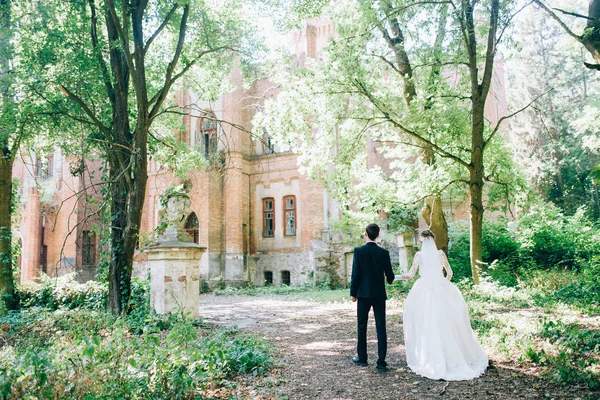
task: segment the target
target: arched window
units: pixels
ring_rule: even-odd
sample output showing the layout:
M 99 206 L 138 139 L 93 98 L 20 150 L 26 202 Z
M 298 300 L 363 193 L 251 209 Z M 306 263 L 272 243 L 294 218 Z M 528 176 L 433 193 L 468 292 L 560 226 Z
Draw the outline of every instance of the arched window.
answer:
M 271 271 L 265 271 L 264 274 L 264 285 L 267 286 L 271 286 L 273 283 L 273 272 Z
M 285 271 L 281 271 L 281 284 L 289 286 L 291 283 L 291 276 L 290 271 L 284 270 Z
M 295 196 L 286 196 L 283 198 L 284 214 L 284 236 L 292 236 L 296 235 L 296 200 Z
M 218 137 L 217 120 L 215 115 L 206 111 L 204 115 L 198 122 L 198 127 L 195 133 L 194 144 L 203 154 L 207 158 L 211 155 L 216 153 L 218 149 Z
M 48 179 L 53 177 L 54 161 L 54 153 L 49 153 L 44 156 L 38 156 L 36 162 L 36 174 L 38 178 L 43 179 Z
M 82 233 L 82 266 L 96 266 L 96 237 L 95 233 L 87 230 L 83 230 Z
M 199 244 L 199 222 L 197 216 L 193 211 L 186 219 L 185 228 L 189 235 L 193 238 L 193 242 L 197 244 Z
M 273 237 L 274 235 L 275 222 L 274 219 L 275 212 L 274 207 L 274 198 L 264 198 L 263 201 L 263 237 Z
M 271 136 L 265 127 L 264 129 L 263 127 L 263 146 L 264 150 L 263 153 L 266 154 L 270 154 L 274 153 L 274 144 Z

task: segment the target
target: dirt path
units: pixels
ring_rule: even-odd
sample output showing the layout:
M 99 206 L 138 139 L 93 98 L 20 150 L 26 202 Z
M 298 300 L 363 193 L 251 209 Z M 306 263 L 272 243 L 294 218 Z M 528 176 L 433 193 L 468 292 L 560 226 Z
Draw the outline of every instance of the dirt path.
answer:
M 377 352 L 374 322 L 371 314 L 368 335 L 368 353 L 371 361 L 369 367 L 357 367 L 351 361 L 356 345 L 356 307 L 352 302 L 321 303 L 289 296 L 256 297 L 248 296 L 224 296 L 202 295 L 200 316 L 213 323 L 230 326 L 237 326 L 241 329 L 261 335 L 275 346 L 276 367 L 268 377 L 254 381 L 254 390 L 247 397 L 265 399 L 335 399 L 339 400 L 360 399 L 370 400 L 385 399 L 454 399 L 458 400 L 475 399 L 557 399 L 600 399 L 599 395 L 577 387 L 557 387 L 521 369 L 518 364 L 499 364 L 493 369 L 489 369 L 483 377 L 469 381 L 454 382 L 434 381 L 423 378 L 408 370 L 405 360 L 401 319 L 401 304 L 395 301 L 388 301 L 388 363 L 392 370 L 384 374 L 377 373 L 374 367 Z

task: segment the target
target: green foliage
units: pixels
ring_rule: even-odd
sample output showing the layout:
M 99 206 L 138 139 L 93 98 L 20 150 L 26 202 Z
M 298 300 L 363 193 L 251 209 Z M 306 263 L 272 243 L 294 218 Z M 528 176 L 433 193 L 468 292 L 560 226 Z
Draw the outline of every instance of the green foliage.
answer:
M 519 224 L 516 231 L 518 240 L 522 244 L 520 252 L 523 263 L 531 263 L 540 268 L 553 269 L 567 269 L 578 270 L 589 262 L 594 255 L 600 253 L 600 249 L 598 245 L 599 231 L 593 228 L 585 216 L 585 210 L 581 209 L 572 216 L 566 216 L 557 207 L 550 205 L 533 206 L 530 211 L 519 220 Z
M 587 277 L 592 276 L 600 257 L 600 229 L 593 226 L 587 218 L 583 209 L 570 216 L 566 215 L 551 203 L 535 205 L 518 221 L 512 223 L 502 219 L 494 221 L 485 221 L 483 229 L 483 260 L 486 264 L 485 273 L 504 285 L 515 286 L 521 281 L 530 281 L 537 278 L 539 269 L 557 272 L 569 270 L 582 272 L 583 279 L 568 286 L 572 288 L 577 287 L 587 293 L 593 293 L 595 287 Z M 465 222 L 449 223 L 449 233 L 450 241 L 448 257 L 457 281 L 470 276 L 469 251 L 469 231 Z M 565 293 L 570 293 L 566 286 Z
M 46 276 L 42 276 L 40 284 L 30 282 L 18 288 L 21 298 L 21 306 L 25 308 L 38 307 L 45 308 L 49 310 L 55 310 L 59 308 L 73 309 L 82 307 L 83 308 L 95 311 L 100 311 L 106 308 L 108 293 L 107 285 L 94 281 L 89 281 L 83 284 L 74 282 L 74 273 L 55 279 L 49 278 Z
M 453 271 L 453 281 L 459 281 L 463 279 L 471 277 L 471 272 L 469 243 L 469 225 L 465 222 L 448 223 L 449 248 L 448 249 L 448 259 Z
M 489 277 L 484 277 L 479 285 L 471 285 L 464 281 L 458 285 L 470 309 L 471 323 L 482 343 L 492 358 L 503 358 L 524 363 L 532 363 L 539 368 L 543 377 L 563 385 L 584 384 L 593 389 L 597 389 L 600 379 L 599 361 L 596 356 L 600 348 L 600 331 L 593 318 L 587 318 L 560 301 L 555 301 L 552 308 L 547 308 L 542 316 L 536 311 L 532 312 L 540 296 L 548 296 L 533 286 L 521 287 L 505 287 Z M 578 323 L 573 323 L 573 316 L 577 316 Z M 565 311 L 575 314 L 566 316 Z
M 40 285 L 32 282 L 18 288 L 22 301 L 21 305 L 23 309 L 38 308 L 52 311 L 62 309 L 84 309 L 92 311 L 105 311 L 108 300 L 108 288 L 106 283 L 100 283 L 96 281 L 89 281 L 85 283 L 78 283 L 73 280 L 74 275 L 70 274 L 54 280 L 44 276 Z M 125 317 L 124 323 L 129 331 L 136 334 L 140 334 L 144 332 L 154 333 L 171 329 L 175 322 L 186 316 L 168 313 L 164 315 L 156 314 L 150 306 L 150 295 L 149 280 L 132 279 L 130 307 L 129 313 Z
M 550 297 L 552 300 L 575 305 L 582 309 L 587 310 L 592 314 L 600 312 L 600 283 L 598 278 L 600 275 L 600 257 L 594 257 L 589 264 L 581 273 L 574 276 L 558 288 Z
M 584 383 L 591 389 L 599 388 L 600 384 L 600 374 L 597 369 L 599 362 L 595 356 L 600 350 L 600 331 L 582 329 L 579 325 L 558 320 L 559 321 L 543 321 L 539 334 L 558 349 L 554 354 L 543 350 L 528 349 L 526 357 L 532 361 L 541 365 L 553 367 L 544 373 L 553 380 L 564 385 Z
M 42 286 L 28 300 L 32 303 L 34 299 L 46 308 L 32 306 L 20 312 L 11 312 L 0 318 L 0 337 L 3 345 L 0 349 L 0 395 L 7 399 L 36 398 L 44 399 L 113 398 L 144 399 L 169 398 L 201 398 L 203 389 L 210 385 L 228 386 L 236 375 L 242 373 L 263 374 L 273 361 L 268 343 L 234 329 L 216 329 L 205 324 L 200 320 L 193 321 L 176 314 L 159 316 L 149 311 L 149 294 L 147 283 L 134 283 L 132 299 L 136 307 L 124 320 L 114 318 L 105 311 L 96 310 L 97 303 L 82 300 L 79 288 L 71 290 L 78 295 L 63 296 Z M 64 307 L 55 309 L 57 303 Z
M 417 211 L 416 207 L 412 206 L 398 205 L 393 205 L 387 213 L 387 230 L 392 233 L 396 233 L 404 231 L 413 229 L 414 223 L 417 219 Z
M 236 287 L 230 286 L 223 288 L 217 289 L 214 291 L 215 295 L 223 295 L 227 296 L 232 295 L 246 295 L 253 296 L 276 295 L 284 295 L 305 292 L 315 290 L 315 286 L 310 283 L 306 283 L 301 285 L 291 286 L 284 285 L 280 286 L 264 286 L 256 287 L 252 286 L 242 287 Z M 317 286 L 318 290 L 327 290 L 326 288 Z
M 593 180 L 593 170 L 599 161 L 598 132 L 598 74 L 581 66 L 582 48 L 546 13 L 534 8 L 525 8 L 515 23 L 515 46 L 508 46 L 504 52 L 509 80 L 506 86 L 509 104 L 525 103 L 544 94 L 535 102 L 535 106 L 514 117 L 511 122 L 511 134 L 512 150 L 519 159 L 527 160 L 520 168 L 532 184 L 534 189 L 545 199 L 556 204 L 568 215 L 572 215 L 582 206 L 586 206 L 588 214 L 595 220 L 600 216 L 598 207 L 597 188 Z

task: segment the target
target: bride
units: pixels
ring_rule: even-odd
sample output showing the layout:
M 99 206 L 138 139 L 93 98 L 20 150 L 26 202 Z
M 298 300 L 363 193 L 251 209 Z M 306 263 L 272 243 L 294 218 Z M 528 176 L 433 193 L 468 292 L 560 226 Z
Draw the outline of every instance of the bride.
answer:
M 415 283 L 405 300 L 403 322 L 407 363 L 410 369 L 417 374 L 431 379 L 456 380 L 468 380 L 483 375 L 488 365 L 488 358 L 478 341 L 471 327 L 467 306 L 459 290 L 450 282 L 452 271 L 444 252 L 437 249 L 434 240 L 434 234 L 427 229 L 420 233 L 421 249 L 415 256 L 412 267 L 408 274 L 399 277 L 408 280 L 413 278 L 418 267 L 420 277 Z M 443 268 L 446 272 L 446 278 L 442 273 Z

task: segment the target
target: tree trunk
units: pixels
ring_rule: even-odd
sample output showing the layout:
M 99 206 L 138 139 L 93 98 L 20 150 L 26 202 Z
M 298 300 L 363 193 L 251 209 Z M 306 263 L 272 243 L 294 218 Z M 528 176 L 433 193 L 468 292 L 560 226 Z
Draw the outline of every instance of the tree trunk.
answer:
M 112 186 L 111 219 L 112 223 L 111 234 L 111 259 L 109 271 L 109 307 L 114 316 L 129 312 L 129 301 L 131 293 L 131 283 L 133 260 L 138 240 L 147 180 L 146 167 L 147 160 L 145 142 L 137 148 L 135 164 L 125 172 L 134 178 L 128 183 L 121 167 L 118 163 L 110 162 L 111 176 L 123 176 L 116 179 Z
M 469 191 L 471 200 L 470 211 L 470 258 L 473 282 L 475 284 L 479 284 L 479 275 L 481 267 L 482 257 L 483 216 L 484 212 L 483 203 L 483 165 L 482 162 L 480 168 L 471 167 L 470 174 L 470 189 Z
M 145 5 L 139 5 L 130 10 L 135 48 L 134 53 L 136 67 L 134 71 L 130 70 L 123 50 L 116 47 L 111 50 L 111 67 L 115 81 L 115 90 L 112 98 L 113 118 L 112 132 L 114 143 L 109 150 L 109 163 L 111 182 L 111 260 L 109 270 L 109 307 L 112 313 L 117 316 L 129 312 L 129 301 L 131 293 L 131 281 L 133 265 L 133 259 L 138 242 L 147 181 L 147 141 L 150 124 L 148 111 L 149 105 L 146 90 L 146 81 L 143 49 L 142 18 Z M 135 132 L 131 132 L 128 94 L 131 79 L 136 92 L 136 123 Z M 117 28 L 107 11 L 106 19 L 109 37 L 115 41 L 119 40 Z
M 435 234 L 435 242 L 438 249 L 443 250 L 447 255 L 448 251 L 448 244 L 449 240 L 448 235 L 448 229 L 442 207 L 442 202 L 440 196 L 430 196 L 425 199 L 425 205 L 422 211 L 422 215 L 426 222 L 430 226 L 430 230 Z
M 0 112 L 0 137 L 2 141 L 0 145 L 0 295 L 7 310 L 14 310 L 18 308 L 19 304 L 18 294 L 15 292 L 12 261 L 12 248 L 11 244 L 12 234 L 11 214 L 12 198 L 12 173 L 14 156 L 9 146 L 9 138 L 14 134 L 15 122 L 13 117 L 15 113 L 13 99 L 11 95 L 12 78 L 10 72 L 9 59 L 12 53 L 11 5 L 9 0 L 0 0 L 0 96 L 2 96 L 2 108 Z
M 394 53 L 397 69 L 402 76 L 404 97 L 406 105 L 410 107 L 413 100 L 417 99 L 417 95 L 412 68 L 408 55 L 404 46 L 405 40 L 401 26 L 393 11 L 390 3 L 384 2 L 382 6 L 385 13 L 391 16 L 388 20 L 389 30 L 384 27 L 380 27 L 384 38 L 389 47 Z M 425 201 L 422 214 L 430 229 L 435 234 L 437 247 L 447 253 L 448 247 L 448 228 L 442 208 L 441 196 L 437 195 L 431 195 Z M 434 48 L 435 62 L 430 76 L 429 89 L 431 93 L 436 89 L 436 84 L 440 77 L 441 65 L 441 48 L 446 32 L 445 27 L 447 19 L 447 4 L 442 4 Z M 422 150 L 422 157 L 428 165 L 435 165 L 435 154 L 429 146 Z M 431 107 L 432 95 L 427 100 L 426 107 Z
M 484 126 L 484 109 L 485 99 L 477 96 L 473 101 L 472 141 L 470 175 L 469 186 L 470 202 L 470 255 L 473 283 L 478 285 L 479 281 L 479 274 L 481 267 L 482 257 L 483 213 L 484 215 L 483 198 L 484 172 L 484 162 L 483 158 L 484 140 L 483 136 Z
M 582 37 L 582 42 L 588 51 L 590 52 L 597 64 L 591 68 L 599 70 L 600 68 L 600 0 L 589 0 L 588 16 L 586 33 Z M 587 63 L 586 66 L 591 67 Z
M 18 309 L 19 303 L 18 295 L 15 291 L 12 263 L 11 238 L 12 240 L 11 221 L 12 187 L 12 172 L 13 162 L 11 156 L 0 157 L 0 294 L 7 310 L 14 310 Z
M 484 110 L 486 101 L 491 85 L 497 40 L 497 32 L 500 4 L 499 0 L 491 0 L 489 29 L 487 35 L 487 46 L 485 54 L 485 65 L 480 84 L 479 77 L 476 26 L 473 13 L 474 4 L 467 0 L 463 0 L 461 4 L 461 23 L 467 52 L 469 60 L 469 74 L 471 85 L 472 122 L 471 135 L 471 161 L 468 167 L 469 171 L 470 217 L 470 257 L 473 283 L 478 285 L 482 259 L 483 213 L 484 215 L 483 198 L 484 174 L 484 153 L 486 142 L 484 138 Z
M 111 257 L 108 276 L 109 282 L 109 308 L 113 315 L 117 316 L 122 314 L 128 302 L 130 294 L 130 280 L 127 273 L 128 270 L 127 253 L 125 242 L 125 229 L 127 222 L 127 185 L 124 177 L 118 176 L 126 174 L 119 163 L 114 161 L 114 155 L 109 162 L 111 178 L 115 177 L 110 190 L 111 196 Z

